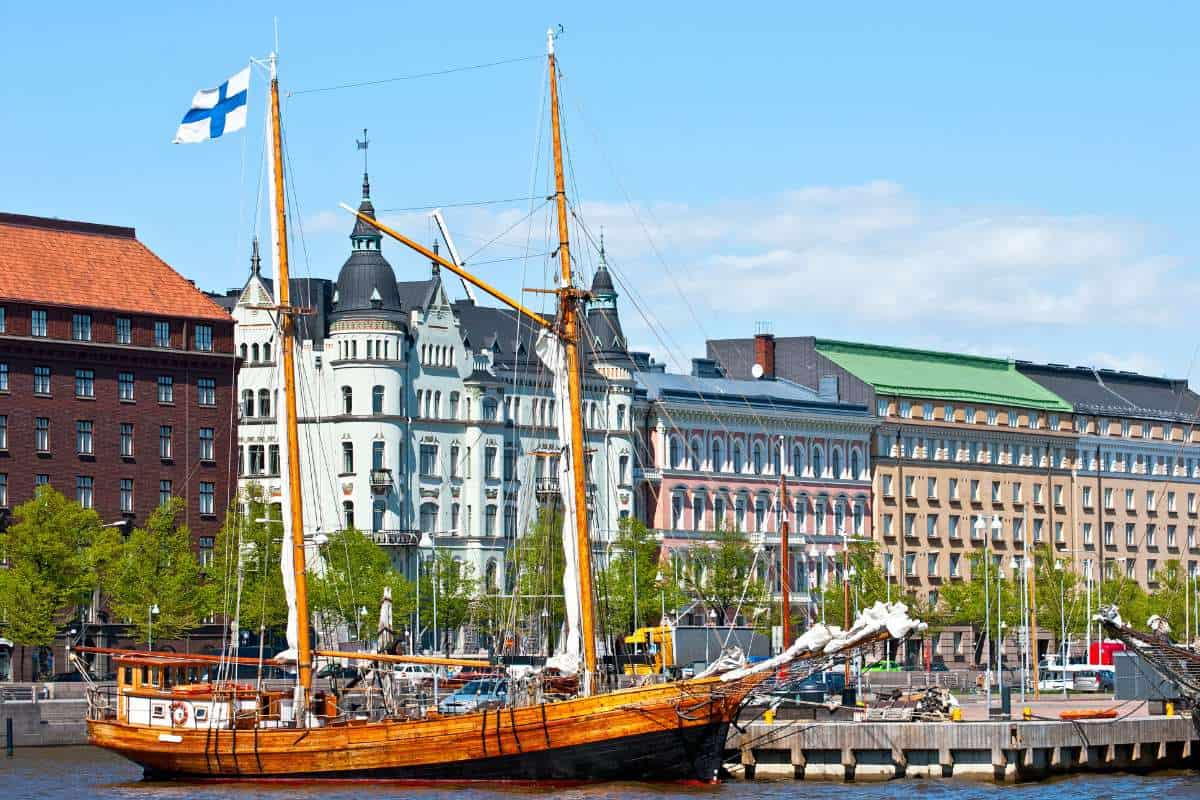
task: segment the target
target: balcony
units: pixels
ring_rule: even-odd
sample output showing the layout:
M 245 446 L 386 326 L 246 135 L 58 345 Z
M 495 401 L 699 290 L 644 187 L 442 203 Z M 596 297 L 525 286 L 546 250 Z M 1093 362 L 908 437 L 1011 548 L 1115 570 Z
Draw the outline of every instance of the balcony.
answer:
M 415 546 L 419 543 L 420 535 L 418 531 L 408 530 L 383 529 L 368 532 L 367 536 L 377 545 L 388 547 L 406 547 Z
M 543 501 L 557 498 L 560 493 L 559 486 L 560 486 L 558 477 L 542 477 L 535 479 L 535 493 L 538 499 Z
M 372 492 L 376 494 L 387 494 L 391 492 L 394 486 L 391 469 L 372 469 L 370 473 L 370 482 Z

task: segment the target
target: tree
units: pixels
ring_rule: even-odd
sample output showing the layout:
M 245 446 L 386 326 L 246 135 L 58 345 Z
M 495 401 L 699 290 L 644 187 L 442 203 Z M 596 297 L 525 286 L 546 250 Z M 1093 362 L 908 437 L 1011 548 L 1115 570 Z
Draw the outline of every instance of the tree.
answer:
M 261 627 L 268 631 L 278 631 L 286 627 L 288 613 L 280 565 L 283 531 L 281 522 L 264 520 L 271 518 L 270 507 L 265 501 L 261 487 L 252 486 L 246 490 L 246 514 L 231 510 L 216 538 L 213 558 L 206 570 L 208 578 L 220 594 L 219 605 L 224 615 L 231 620 L 237 615 L 241 630 L 256 630 Z M 239 565 L 241 569 L 241 593 L 239 607 L 237 590 Z
M 348 633 L 364 640 L 372 638 L 377 630 L 379 610 L 385 585 L 392 590 L 393 625 L 413 612 L 415 603 L 414 586 L 392 564 L 384 550 L 359 531 L 349 529 L 333 534 L 322 548 L 323 567 L 319 572 L 314 570 L 308 581 L 310 608 L 327 640 L 337 635 L 343 626 Z
M 714 533 L 715 542 L 710 546 L 698 546 L 689 550 L 683 576 L 684 585 L 688 593 L 699 601 L 705 609 L 716 612 L 718 624 L 723 625 L 733 621 L 734 614 L 740 613 L 748 618 L 770 607 L 770 594 L 766 585 L 754 574 L 755 552 L 748 539 L 736 530 L 719 529 Z
M 620 637 L 640 627 L 658 625 L 662 615 L 663 606 L 674 609 L 679 608 L 688 596 L 674 580 L 674 571 L 664 564 L 660 544 L 642 522 L 631 518 L 625 518 L 619 521 L 618 534 L 613 544 L 614 553 L 605 569 L 600 571 L 597 584 L 607 633 L 614 637 Z M 637 615 L 634 608 L 635 587 L 637 602 Z
M 216 609 L 211 585 L 205 578 L 194 552 L 189 527 L 178 522 L 184 510 L 184 502 L 177 497 L 153 511 L 144 528 L 135 529 L 124 543 L 108 577 L 107 589 L 114 614 L 129 620 L 134 638 L 149 642 L 151 631 L 159 639 L 177 638 L 197 627 L 203 618 Z M 157 605 L 158 613 L 151 616 L 150 608 Z
M 92 603 L 100 567 L 108 561 L 119 537 L 113 529 L 104 527 L 95 511 L 81 507 L 47 485 L 38 488 L 33 498 L 13 510 L 14 523 L 0 536 L 0 551 L 6 555 L 11 567 L 0 572 L 0 608 L 5 609 L 8 621 L 5 630 L 8 637 L 21 648 L 21 673 L 24 678 L 24 647 L 51 645 L 58 630 L 57 619 L 64 611 L 75 617 L 81 606 Z
M 565 555 L 562 537 L 563 516 L 557 509 L 542 507 L 531 523 L 527 532 L 516 541 L 508 569 L 515 572 L 512 620 L 530 620 L 530 628 L 536 628 L 539 635 L 545 637 L 548 650 L 553 653 L 556 636 L 563 622 L 565 611 L 563 596 L 563 575 L 565 568 Z
M 442 644 L 447 641 L 447 637 L 470 620 L 478 583 L 475 578 L 473 565 L 462 562 L 444 550 L 437 553 L 422 566 L 420 585 L 421 598 L 420 619 L 423 628 L 432 628 L 434 620 L 433 607 L 436 586 L 437 630 L 440 640 L 434 643 L 435 651 L 442 651 Z
M 855 543 L 850 546 L 849 561 L 853 574 L 850 582 L 851 622 L 855 619 L 854 610 L 870 607 L 877 601 L 884 602 L 890 597 L 893 601 L 902 600 L 911 606 L 917 601 L 914 595 L 902 592 L 899 587 L 889 589 L 888 579 L 878 562 L 878 544 L 872 541 Z M 844 619 L 843 600 L 844 594 L 842 581 L 831 579 L 823 594 L 827 622 L 841 626 Z M 839 552 L 838 557 L 840 566 L 842 557 Z

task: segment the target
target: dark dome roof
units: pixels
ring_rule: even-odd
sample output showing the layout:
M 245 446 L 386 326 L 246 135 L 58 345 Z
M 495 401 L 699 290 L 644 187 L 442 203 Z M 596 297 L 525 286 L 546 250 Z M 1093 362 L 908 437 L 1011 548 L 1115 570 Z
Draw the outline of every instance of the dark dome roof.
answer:
M 352 253 L 342 267 L 338 277 L 331 321 L 359 317 L 398 317 L 403 320 L 403 310 L 396 284 L 395 272 L 380 251 L 381 236 L 378 231 L 357 217 L 350 236 L 353 246 Z M 374 219 L 374 208 L 368 195 L 369 189 L 364 175 L 364 196 L 358 211 Z
M 593 295 L 608 294 L 615 294 L 615 287 L 610 273 L 605 263 L 602 262 L 594 275 L 590 291 Z

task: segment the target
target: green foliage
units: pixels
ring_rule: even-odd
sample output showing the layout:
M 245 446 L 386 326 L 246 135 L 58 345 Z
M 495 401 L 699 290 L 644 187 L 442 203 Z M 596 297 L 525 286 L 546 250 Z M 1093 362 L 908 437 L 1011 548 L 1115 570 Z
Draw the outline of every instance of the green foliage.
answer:
M 540 630 L 549 629 L 551 641 L 558 634 L 565 614 L 565 608 L 562 596 L 565 555 L 562 540 L 563 516 L 558 510 L 542 507 L 527 532 L 517 539 L 509 567 L 516 570 L 514 619 L 536 620 Z M 543 610 L 548 615 L 541 617 Z
M 604 612 L 605 630 L 610 636 L 619 637 L 631 633 L 637 628 L 659 624 L 664 604 L 667 609 L 679 609 L 686 601 L 687 595 L 674 579 L 674 570 L 662 561 L 660 544 L 643 523 L 632 518 L 620 519 L 618 532 L 607 568 L 599 571 L 598 584 L 601 607 Z M 634 605 L 636 581 L 637 614 Z
M 889 592 L 888 580 L 879 562 L 878 553 L 878 544 L 874 542 L 858 542 L 850 545 L 849 560 L 853 572 L 850 583 L 851 622 L 853 622 L 855 609 L 861 609 L 887 600 L 890 596 L 893 602 L 903 601 L 916 611 L 921 602 L 913 594 L 902 592 L 901 587 L 892 585 Z M 844 588 L 841 581 L 831 580 L 824 592 L 823 599 L 827 621 L 831 624 L 842 626 L 844 619 Z M 793 621 L 792 631 L 796 632 L 800 630 Z M 799 580 L 793 575 L 792 584 L 797 585 Z M 920 618 L 928 622 L 929 613 Z
M 478 583 L 474 576 L 474 566 L 455 559 L 450 552 L 438 551 L 432 558 L 422 564 L 420 580 L 421 608 L 420 617 L 422 628 L 432 630 L 433 622 L 433 599 L 436 586 L 437 626 L 441 642 L 435 643 L 435 650 L 442 651 L 449 635 L 471 619 Z
M 769 608 L 771 596 L 767 586 L 754 574 L 755 552 L 747 537 L 735 530 L 718 529 L 714 534 L 715 542 L 713 546 L 696 546 L 690 550 L 682 574 L 683 585 L 690 596 L 699 601 L 704 608 L 716 612 L 718 624 L 723 625 L 731 621 L 736 610 L 748 619 L 756 619 L 759 613 Z
M 145 527 L 134 530 L 123 544 L 107 576 L 107 589 L 113 613 L 130 620 L 133 635 L 139 640 L 147 640 L 152 629 L 155 640 L 176 638 L 195 628 L 205 616 L 214 609 L 214 598 L 211 584 L 206 581 L 192 548 L 191 534 L 187 526 L 178 522 L 185 508 L 182 499 L 174 498 L 153 512 Z M 149 608 L 158 605 L 159 612 L 151 623 Z
M 280 565 L 283 531 L 281 522 L 261 522 L 272 517 L 270 506 L 265 502 L 261 487 L 252 486 L 246 491 L 247 513 L 242 515 L 230 510 L 216 539 L 212 562 L 206 569 L 207 577 L 222 598 L 219 604 L 225 616 L 232 619 L 237 611 L 238 549 L 240 540 L 241 554 L 242 584 L 240 610 L 240 629 L 257 630 L 261 625 L 270 631 L 286 628 L 287 610 Z
M 350 529 L 332 534 L 321 550 L 324 564 L 321 571 L 310 571 L 308 581 L 310 609 L 325 632 L 330 636 L 343 624 L 352 635 L 358 635 L 361 626 L 361 636 L 365 639 L 373 638 L 377 630 L 379 610 L 385 586 L 390 586 L 392 592 L 393 626 L 398 628 L 415 607 L 414 586 L 391 563 L 385 551 L 358 530 Z

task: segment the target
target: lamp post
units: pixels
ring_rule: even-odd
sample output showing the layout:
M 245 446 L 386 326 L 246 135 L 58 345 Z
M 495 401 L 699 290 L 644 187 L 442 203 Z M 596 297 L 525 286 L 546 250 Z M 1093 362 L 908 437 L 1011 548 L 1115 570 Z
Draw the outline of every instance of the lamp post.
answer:
M 825 568 L 825 577 L 823 589 L 827 590 L 831 582 L 831 574 L 836 563 L 837 556 L 832 544 L 829 544 L 825 552 L 825 556 L 823 565 Z M 822 602 L 822 622 L 825 623 L 825 608 L 828 602 Z M 825 600 L 823 591 L 823 601 Z
M 1003 655 L 1003 633 L 1002 612 L 1002 570 L 997 570 L 996 600 L 997 612 L 997 660 L 996 668 L 998 693 L 1002 695 L 1003 689 L 1002 659 Z M 1003 526 L 999 515 L 993 515 L 991 524 L 994 538 L 998 538 Z
M 655 580 L 660 590 L 660 604 L 661 608 L 660 627 L 660 641 L 659 645 L 660 655 L 661 672 L 665 675 L 667 670 L 665 640 L 665 636 L 669 635 L 665 610 L 665 578 L 660 567 L 656 574 Z
M 1057 559 L 1054 568 L 1060 577 L 1060 595 L 1059 599 L 1060 611 L 1060 658 L 1061 666 L 1065 671 L 1068 661 L 1068 650 L 1066 640 L 1067 636 L 1065 624 L 1065 572 L 1062 560 Z M 1067 699 L 1067 689 L 1065 679 L 1063 685 L 1063 698 Z
M 806 567 L 806 577 L 808 581 L 810 602 L 815 599 L 817 603 L 821 621 L 824 622 L 824 618 L 823 603 L 819 593 L 820 578 L 819 551 L 814 541 L 810 546 L 807 552 Z M 811 569 L 808 567 L 809 562 L 813 563 Z M 811 573 L 816 572 L 815 576 Z
M 152 603 L 148 609 L 148 650 L 152 650 L 152 628 L 154 616 L 161 612 L 157 603 Z
M 631 550 L 633 562 L 633 626 L 635 631 L 639 627 L 640 619 L 639 611 L 638 582 L 638 555 L 636 542 Z
M 717 617 L 716 611 L 710 608 L 706 617 L 708 624 L 708 628 L 706 631 L 706 666 L 711 663 L 710 647 L 710 643 Z

